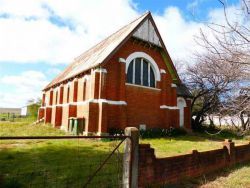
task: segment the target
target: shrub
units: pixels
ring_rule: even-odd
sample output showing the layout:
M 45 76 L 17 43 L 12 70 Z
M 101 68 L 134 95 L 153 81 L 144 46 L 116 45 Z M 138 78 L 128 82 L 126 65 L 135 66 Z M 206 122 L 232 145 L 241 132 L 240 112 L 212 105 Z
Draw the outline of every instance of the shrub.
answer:
M 159 128 L 151 128 L 144 130 L 140 130 L 140 138 L 157 138 L 168 137 L 172 137 L 179 136 L 187 134 L 187 132 L 183 129 L 179 128 L 175 128 L 171 127 L 167 129 Z M 124 130 L 117 128 L 109 128 L 108 133 L 111 135 L 124 135 Z
M 157 128 L 152 128 L 144 130 L 140 130 L 140 137 L 143 138 L 155 138 L 170 137 L 179 136 L 187 134 L 187 133 L 184 129 L 176 128 L 170 127 L 172 128 L 167 129 Z
M 243 137 L 243 135 L 238 131 L 232 127 L 220 127 L 212 126 L 202 125 L 200 130 L 194 130 L 197 132 L 208 135 L 212 138 L 221 139 L 221 140 L 228 139 L 242 139 Z
M 112 135 L 124 135 L 124 130 L 117 128 L 109 128 L 108 131 L 109 134 Z

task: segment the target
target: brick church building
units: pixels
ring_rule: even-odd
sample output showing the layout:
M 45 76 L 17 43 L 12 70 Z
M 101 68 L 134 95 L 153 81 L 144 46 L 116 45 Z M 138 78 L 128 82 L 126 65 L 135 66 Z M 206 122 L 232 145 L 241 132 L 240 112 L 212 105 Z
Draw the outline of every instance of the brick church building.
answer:
M 179 127 L 190 128 L 191 120 L 190 107 L 191 99 L 191 95 L 188 89 L 182 84 L 153 19 L 150 12 L 147 13 L 138 18 L 74 59 L 72 63 L 50 83 L 43 90 L 42 105 L 39 111 L 39 119 L 44 118 L 45 123 L 51 123 L 56 127 L 68 131 L 70 117 L 83 118 L 85 125 L 83 134 L 94 133 L 100 134 L 105 133 L 111 128 L 123 129 L 128 126 L 132 126 L 145 129 L 157 127 L 160 128 Z

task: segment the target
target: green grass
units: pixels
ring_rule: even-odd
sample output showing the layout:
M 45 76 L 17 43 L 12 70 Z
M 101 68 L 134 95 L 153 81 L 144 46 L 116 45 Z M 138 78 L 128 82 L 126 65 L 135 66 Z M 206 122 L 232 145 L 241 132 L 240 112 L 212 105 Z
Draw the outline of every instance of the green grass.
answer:
M 67 185 L 75 187 L 82 186 L 82 183 L 87 180 L 89 175 L 93 173 L 98 167 L 101 162 L 109 155 L 112 150 L 119 142 L 115 141 L 86 139 L 82 140 L 77 139 L 73 140 L 32 140 L 6 141 L 0 140 L 0 183 L 3 177 L 6 187 L 23 187 L 27 186 L 40 187 L 61 187 Z M 217 139 L 212 139 L 203 135 L 186 135 L 177 137 L 154 139 L 142 139 L 139 143 L 150 143 L 151 147 L 155 149 L 157 157 L 164 157 L 188 153 L 195 149 L 201 151 L 222 148 L 222 141 Z M 31 125 L 32 121 L 23 119 L 19 122 L 0 122 L 0 136 L 21 136 L 66 135 L 66 133 L 60 130 L 54 128 L 48 124 Z M 118 149 L 120 150 L 109 161 L 95 178 L 92 183 L 95 185 L 104 181 L 110 183 L 110 186 L 118 183 L 121 174 L 122 164 L 121 165 L 123 146 Z M 247 141 L 238 139 L 235 144 L 241 144 Z M 249 165 L 246 170 L 249 174 Z M 237 177 L 234 182 L 238 182 Z M 247 178 L 246 183 L 250 183 Z M 5 174 L 4 177 L 1 174 Z
M 13 140 L 7 141 L 0 140 L 0 188 L 1 186 L 1 174 L 4 174 L 4 187 L 62 187 L 68 185 L 68 187 L 80 187 L 99 166 L 115 147 L 119 142 L 106 140 L 103 141 L 91 139 L 74 139 L 72 140 Z M 28 120 L 29 121 L 15 122 L 0 122 L 0 136 L 45 136 L 66 135 L 66 132 L 53 128 L 50 124 L 42 125 L 44 124 L 32 125 L 32 121 Z M 97 175 L 91 183 L 97 185 L 101 182 L 106 181 L 111 185 L 116 185 L 121 177 L 117 176 L 121 174 L 122 162 L 122 153 L 123 147 L 119 147 L 119 152 L 115 153 L 108 162 Z
M 147 143 L 151 144 L 151 147 L 155 149 L 155 153 L 157 157 L 162 158 L 160 157 L 165 157 L 183 154 L 191 153 L 192 151 L 193 150 L 204 151 L 216 149 L 219 149 L 223 147 L 222 144 L 223 141 L 219 140 L 211 140 L 210 138 L 204 137 L 204 135 L 201 136 L 197 135 L 184 135 L 186 136 L 181 136 L 168 138 L 150 139 L 144 139 L 140 140 L 140 143 Z M 235 144 L 238 145 L 245 144 L 249 142 L 247 140 L 237 139 L 239 140 L 234 140 Z
M 165 157 L 177 155 L 184 154 L 192 152 L 192 150 L 204 151 L 214 149 L 222 148 L 222 143 L 218 141 L 213 141 L 199 137 L 186 135 L 187 136 L 181 136 L 174 138 L 170 138 L 150 139 L 144 139 L 139 142 L 144 143 L 150 143 L 152 148 L 154 148 L 157 157 Z
M 87 180 L 89 175 L 93 174 L 100 164 L 109 154 L 117 143 L 116 141 L 109 142 L 105 142 L 89 140 L 80 140 L 55 140 L 43 141 L 39 140 L 31 141 L 20 141 L 8 143 L 2 141 L 0 148 L 0 174 L 8 174 L 5 178 L 6 184 L 10 182 L 13 183 L 13 176 L 15 184 L 28 185 L 32 184 L 36 187 L 43 187 L 48 184 L 53 185 L 55 182 L 59 188 L 66 183 L 76 186 L 76 184 L 82 185 Z M 118 158 L 121 161 L 122 154 L 115 154 L 104 167 L 91 184 L 98 183 L 98 180 L 109 179 L 111 178 L 108 174 L 113 175 L 118 174 L 118 170 L 121 169 L 122 164 L 117 162 Z M 112 184 L 116 184 L 118 180 L 115 182 L 110 180 Z M 117 169 L 115 165 L 120 165 L 118 169 Z M 7 177 L 11 175 L 11 179 Z
M 39 136 L 48 135 L 52 136 L 59 135 L 65 135 L 65 132 L 61 130 L 53 128 L 50 124 L 45 124 L 32 125 L 33 121 L 33 119 L 27 119 L 29 120 L 22 119 L 22 121 L 14 122 L 7 122 L 9 121 L 4 122 L 0 122 L 0 136 Z

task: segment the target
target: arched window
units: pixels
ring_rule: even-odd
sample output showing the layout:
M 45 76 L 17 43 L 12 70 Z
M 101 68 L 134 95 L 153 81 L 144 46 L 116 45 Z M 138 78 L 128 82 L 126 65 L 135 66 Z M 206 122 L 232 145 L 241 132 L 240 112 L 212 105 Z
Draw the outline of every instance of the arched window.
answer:
M 149 61 L 144 58 L 139 57 L 134 59 L 129 63 L 129 65 L 127 71 L 127 83 L 135 84 L 137 85 L 141 85 L 149 87 L 155 87 L 156 85 L 155 75 L 153 69 L 152 65 L 149 62 Z
M 70 85 L 68 85 L 67 92 L 67 103 L 69 103 L 70 91 Z
M 86 99 L 86 84 L 87 80 L 85 79 L 83 82 L 83 101 L 87 100 Z
M 56 94 L 55 104 L 58 104 L 58 91 L 57 89 Z

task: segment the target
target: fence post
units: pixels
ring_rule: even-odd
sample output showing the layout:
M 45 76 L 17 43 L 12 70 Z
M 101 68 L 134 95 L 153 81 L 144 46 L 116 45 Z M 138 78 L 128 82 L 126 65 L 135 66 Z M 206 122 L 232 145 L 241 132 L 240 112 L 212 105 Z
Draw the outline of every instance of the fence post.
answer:
M 131 137 L 131 139 L 126 139 L 125 144 L 124 150 L 123 167 L 123 188 L 137 188 L 138 186 L 138 159 L 139 153 L 138 155 L 139 147 L 139 132 L 137 128 L 133 127 L 128 127 L 126 128 L 125 129 L 125 135 Z
M 223 146 L 225 146 L 227 148 L 230 159 L 230 165 L 234 165 L 235 163 L 235 146 L 234 141 L 233 143 L 231 139 L 225 139 L 224 143 L 223 141 Z

